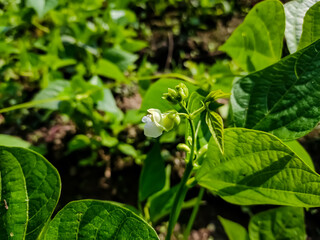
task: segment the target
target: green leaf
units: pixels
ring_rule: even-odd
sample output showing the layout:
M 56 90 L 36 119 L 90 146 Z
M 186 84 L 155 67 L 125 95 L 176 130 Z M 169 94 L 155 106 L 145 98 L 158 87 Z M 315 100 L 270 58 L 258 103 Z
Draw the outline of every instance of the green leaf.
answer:
M 228 53 L 240 67 L 249 72 L 260 70 L 276 62 L 281 58 L 283 41 L 285 26 L 285 16 L 283 7 L 280 1 L 276 0 L 267 0 L 258 4 L 250 11 L 241 25 L 237 27 L 231 36 L 224 45 L 218 49 Z
M 166 178 L 165 169 L 164 159 L 162 158 L 161 153 L 160 145 L 157 141 L 153 146 L 151 150 L 148 154 L 146 159 L 145 159 L 144 163 L 140 177 L 139 184 L 139 201 L 143 201 L 153 194 L 159 191 L 164 187 Z
M 127 155 L 130 156 L 135 157 L 133 158 L 137 157 L 137 151 L 132 145 L 124 143 L 120 143 L 118 146 L 118 148 L 122 153 Z
M 19 147 L 26 148 L 32 150 L 33 150 L 39 153 L 43 153 L 43 149 L 38 147 L 33 146 L 31 143 L 24 140 L 18 137 L 4 134 L 0 134 L 0 144 L 1 146 L 12 147 Z
M 82 200 L 80 201 L 75 201 L 68 204 L 58 213 L 50 223 L 44 239 L 47 240 L 65 240 L 88 239 L 145 239 L 143 240 L 159 239 L 156 233 L 146 222 L 129 210 L 122 207 L 118 204 L 110 202 L 93 200 Z
M 117 107 L 116 102 L 110 89 L 106 88 L 103 88 L 103 99 L 97 102 L 97 109 L 101 111 L 109 112 L 114 114 L 118 114 L 121 110 Z
M 214 192 L 227 201 L 236 204 L 244 205 L 263 204 L 273 204 L 304 207 L 315 207 L 320 206 L 320 176 L 309 167 L 282 142 L 277 138 L 270 134 L 258 131 L 238 128 L 230 128 L 225 130 L 225 151 L 223 155 L 213 140 L 210 141 L 207 154 L 207 158 L 196 174 L 196 179 L 201 186 L 205 187 Z
M 78 134 L 68 142 L 68 149 L 67 154 L 71 154 L 70 153 L 90 146 L 91 142 L 90 138 L 88 136 L 80 134 Z
M 58 0 L 27 0 L 26 3 L 27 7 L 31 7 L 36 11 L 37 15 L 41 18 L 49 11 L 57 6 L 59 2 Z
M 109 135 L 107 131 L 103 130 L 101 130 L 100 133 L 101 141 L 102 145 L 110 148 L 116 146 L 118 144 L 119 140 L 116 138 Z
M 219 146 L 219 150 L 220 150 L 222 154 L 224 151 L 224 130 L 223 121 L 220 115 L 217 113 L 208 109 L 206 112 L 206 122 L 211 133 L 213 138 L 218 146 Z
M 209 130 L 208 126 L 205 121 L 205 112 L 201 112 L 203 113 L 196 115 L 194 119 L 193 120 L 197 133 L 197 139 L 196 143 L 197 145 L 197 149 L 199 149 L 208 143 L 211 137 L 211 134 Z M 197 93 L 198 92 L 194 92 L 190 95 L 188 103 L 188 111 L 191 113 L 197 110 L 203 106 L 202 102 L 204 101 L 204 97 Z M 187 124 L 188 130 L 185 137 L 191 136 L 191 130 L 189 124 Z M 191 145 L 188 146 L 191 147 Z
M 60 93 L 70 87 L 70 82 L 65 80 L 55 80 L 57 81 L 50 82 L 48 86 L 37 93 L 34 97 L 32 101 L 38 101 L 45 100 L 58 97 Z M 42 108 L 54 110 L 56 110 L 58 109 L 58 105 L 60 101 L 52 101 L 43 103 L 37 105 L 37 107 Z
M 236 82 L 233 87 L 231 98 L 231 104 L 234 122 L 237 127 L 242 127 L 269 132 L 286 141 L 293 140 L 303 136 L 312 130 L 318 123 L 320 119 L 320 110 L 319 106 L 320 92 L 320 56 L 318 53 L 320 49 L 320 40 L 308 47 L 288 56 L 272 66 L 249 75 Z
M 138 56 L 136 55 L 121 49 L 122 48 L 117 47 L 116 48 L 112 48 L 105 50 L 103 54 L 104 58 L 118 66 L 121 71 L 123 71 L 127 70 L 128 66 L 133 64 L 138 58 Z
M 319 26 L 320 18 L 320 2 L 318 2 L 309 9 L 306 14 L 304 18 L 302 35 L 298 46 L 298 50 L 308 46 L 309 45 L 320 38 L 320 24 Z
M 305 15 L 309 8 L 317 2 L 320 0 L 295 0 L 287 3 L 284 6 L 286 18 L 286 24 L 285 35 L 289 51 L 292 53 L 296 52 L 298 47 L 303 28 L 304 19 Z
M 0 239 L 10 239 L 13 235 L 15 239 L 28 239 L 32 240 L 37 238 L 45 224 L 52 214 L 59 199 L 61 186 L 59 175 L 56 169 L 40 155 L 28 150 L 21 148 L 12 148 L 0 146 L 0 188 L 1 192 L 0 215 Z
M 122 72 L 118 67 L 118 66 L 111 62 L 105 59 L 99 59 L 97 63 L 97 66 L 94 72 L 96 74 L 109 78 L 120 81 L 125 81 L 126 79 L 126 78 Z
M 155 108 L 160 110 L 164 112 L 168 110 L 177 109 L 177 105 L 173 105 L 171 104 L 166 100 L 162 99 L 162 97 L 163 93 L 167 93 L 168 92 L 168 88 L 175 88 L 175 86 L 182 82 L 183 83 L 187 86 L 189 90 L 189 94 L 197 90 L 197 87 L 187 82 L 179 80 L 173 79 L 168 79 L 164 78 L 159 80 L 153 84 L 151 86 L 147 91 L 143 99 L 141 107 L 141 111 L 147 111 L 147 109 L 151 108 Z
M 300 158 L 312 169 L 315 170 L 315 168 L 312 160 L 310 156 L 306 150 L 304 148 L 298 141 L 294 140 L 293 141 L 287 142 L 285 142 L 285 146 L 286 145 Z
M 249 236 L 245 228 L 241 225 L 232 221 L 225 219 L 220 216 L 218 216 L 218 218 L 222 225 L 229 239 L 230 240 L 249 240 Z
M 304 220 L 304 213 L 303 208 L 285 207 L 278 208 L 262 212 L 252 217 L 249 224 L 249 231 L 250 239 L 255 240 L 262 240 L 266 239 L 271 240 L 287 239 L 294 240 L 305 240 L 306 236 Z

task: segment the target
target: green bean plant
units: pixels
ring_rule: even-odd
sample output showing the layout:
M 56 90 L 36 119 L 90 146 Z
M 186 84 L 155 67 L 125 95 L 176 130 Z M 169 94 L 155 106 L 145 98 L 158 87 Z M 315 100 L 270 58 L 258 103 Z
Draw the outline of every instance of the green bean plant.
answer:
M 218 77 L 205 81 L 199 76 L 200 81 L 175 73 L 158 76 L 134 76 L 127 79 L 140 81 L 159 79 L 143 92 L 141 111 L 144 115 L 141 119 L 146 137 L 156 139 L 144 160 L 139 184 L 138 209 L 116 202 L 93 200 L 82 200 L 69 203 L 52 218 L 55 209 L 60 196 L 61 184 L 59 173 L 43 156 L 23 146 L 16 147 L 0 146 L 0 239 L 60 239 L 64 240 L 83 239 L 160 239 L 153 227 L 162 219 L 169 215 L 166 239 L 170 239 L 183 208 L 193 208 L 183 234 L 183 239 L 188 239 L 205 191 L 223 199 L 231 204 L 244 205 L 275 205 L 279 207 L 252 215 L 247 229 L 237 223 L 218 217 L 230 239 L 305 239 L 304 209 L 320 207 L 320 176 L 316 171 L 311 159 L 297 140 L 310 132 L 318 125 L 320 118 L 319 102 L 320 98 L 320 32 L 316 23 L 320 15 L 320 5 L 314 1 L 292 1 L 284 5 L 278 0 L 268 0 L 255 5 L 243 22 L 220 49 L 228 54 L 241 70 L 241 74 L 227 79 L 234 80 L 231 89 Z M 77 119 L 86 116 L 94 126 L 95 131 L 102 133 L 108 118 L 117 118 L 119 113 L 111 93 L 102 80 L 93 75 L 88 82 L 76 75 L 71 81 L 59 81 L 55 87 L 48 87 L 32 101 L 0 109 L 0 114 L 33 107 L 54 108 Z M 170 167 L 165 166 L 158 138 L 175 130 L 184 125 L 184 141 L 177 144 L 177 149 L 185 154 L 185 169 L 180 182 L 176 185 L 170 185 Z M 199 195 L 193 199 L 186 199 L 188 189 L 198 186 Z M 103 66 L 96 74 L 108 72 L 113 66 L 103 61 Z M 290 54 L 282 59 L 284 35 Z M 109 136 L 105 136 L 103 145 L 112 142 Z M 112 112 L 111 116 L 101 114 L 96 110 Z M 299 33 L 291 29 L 303 29 Z M 229 106 L 228 115 L 224 109 Z M 54 96 L 45 98 L 53 92 Z M 1 145 L 7 145 L 2 140 Z

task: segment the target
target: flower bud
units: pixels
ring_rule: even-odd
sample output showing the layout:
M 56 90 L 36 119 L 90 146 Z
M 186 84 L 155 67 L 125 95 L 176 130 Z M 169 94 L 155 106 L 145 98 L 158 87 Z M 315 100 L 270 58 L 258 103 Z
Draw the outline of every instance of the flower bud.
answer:
M 180 123 L 180 119 L 179 115 L 175 112 L 171 111 L 173 112 L 168 112 L 163 114 L 162 117 L 163 115 L 162 125 L 166 131 L 170 131 L 172 129 Z
M 177 146 L 177 150 L 187 152 L 185 153 L 190 153 L 191 151 L 189 147 L 185 144 L 183 143 L 179 143 Z
M 185 84 L 181 83 L 179 84 L 175 87 L 178 93 L 180 100 L 180 101 L 184 100 L 188 97 L 189 93 L 188 89 Z
M 173 104 L 177 104 L 179 102 L 168 93 L 164 93 L 162 97 L 164 99 Z

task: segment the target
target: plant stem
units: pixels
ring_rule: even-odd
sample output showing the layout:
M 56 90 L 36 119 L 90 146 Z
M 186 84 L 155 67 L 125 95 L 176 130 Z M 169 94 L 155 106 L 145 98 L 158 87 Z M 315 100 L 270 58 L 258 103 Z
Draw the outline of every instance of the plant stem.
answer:
M 7 112 L 24 108 L 30 108 L 35 106 L 38 105 L 50 102 L 57 101 L 67 100 L 71 98 L 66 96 L 62 96 L 60 97 L 51 98 L 40 100 L 30 101 L 25 103 L 19 104 L 9 107 L 1 109 L 0 108 L 0 113 L 4 113 Z
M 194 207 L 189 220 L 187 227 L 184 232 L 184 239 L 187 240 L 189 235 L 190 235 L 191 230 L 197 214 L 199 209 L 204 192 L 204 188 L 200 188 L 199 195 L 198 194 L 196 205 Z
M 191 78 L 178 73 L 168 73 L 166 74 L 161 74 L 150 76 L 138 77 L 138 80 L 144 80 L 164 78 L 176 78 L 181 79 L 187 82 L 191 83 L 195 85 L 198 85 L 198 82 L 197 82 Z
M 180 183 L 178 191 L 175 197 L 170 216 L 169 221 L 168 229 L 167 231 L 166 240 L 170 240 L 174 227 L 177 221 L 182 208 L 182 205 L 189 187 L 186 184 L 190 176 L 193 169 L 193 162 L 195 147 L 195 128 L 193 122 L 189 117 L 188 119 L 191 129 L 192 137 L 192 141 L 190 157 L 185 170 L 184 174 Z M 185 106 L 181 104 L 185 111 L 186 111 L 188 115 L 189 113 Z

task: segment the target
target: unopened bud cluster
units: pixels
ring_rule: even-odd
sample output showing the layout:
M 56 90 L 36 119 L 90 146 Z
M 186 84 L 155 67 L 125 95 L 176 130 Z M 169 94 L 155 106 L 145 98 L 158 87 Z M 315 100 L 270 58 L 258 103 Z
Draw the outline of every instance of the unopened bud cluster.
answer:
M 176 86 L 175 85 L 175 89 L 169 88 L 168 89 L 168 93 L 164 93 L 162 98 L 168 101 L 173 104 L 181 103 L 184 100 L 188 97 L 189 93 L 188 89 L 185 84 L 181 83 Z

